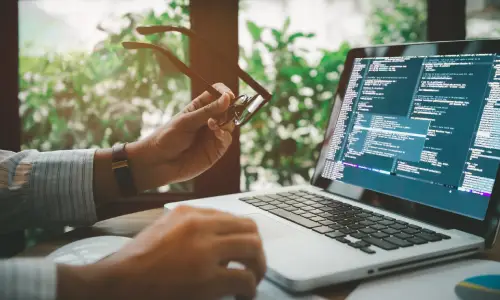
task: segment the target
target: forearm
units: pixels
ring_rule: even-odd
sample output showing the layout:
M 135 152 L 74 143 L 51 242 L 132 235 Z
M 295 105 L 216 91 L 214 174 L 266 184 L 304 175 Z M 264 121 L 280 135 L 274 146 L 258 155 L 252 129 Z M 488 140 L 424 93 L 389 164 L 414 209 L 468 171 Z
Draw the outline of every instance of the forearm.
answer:
M 101 149 L 96 151 L 94 156 L 93 179 L 93 193 L 97 214 L 99 219 L 104 219 L 117 216 L 116 210 L 113 210 L 113 204 L 119 201 L 121 197 L 119 186 L 112 169 L 112 149 Z M 141 149 L 141 145 L 135 142 L 127 144 L 126 149 L 133 179 L 136 188 L 139 193 L 152 188 L 156 187 L 152 180 L 145 175 L 141 170 L 145 168 L 146 162 L 141 158 L 145 155 L 140 155 Z

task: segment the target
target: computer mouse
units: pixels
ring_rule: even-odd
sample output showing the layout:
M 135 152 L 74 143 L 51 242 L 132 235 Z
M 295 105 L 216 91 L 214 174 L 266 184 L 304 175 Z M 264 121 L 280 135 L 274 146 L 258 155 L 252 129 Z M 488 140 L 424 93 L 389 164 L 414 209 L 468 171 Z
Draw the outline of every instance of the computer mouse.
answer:
M 492 299 L 500 300 L 500 274 L 496 275 L 484 275 L 472 277 L 466 279 L 458 283 L 455 287 L 455 292 L 460 299 L 465 300 L 494 300 Z
M 116 252 L 133 239 L 127 237 L 115 236 L 100 236 L 98 237 L 92 237 L 76 241 L 61 247 L 48 255 L 47 258 L 56 262 L 56 263 L 60 263 L 74 265 L 82 265 L 94 263 Z

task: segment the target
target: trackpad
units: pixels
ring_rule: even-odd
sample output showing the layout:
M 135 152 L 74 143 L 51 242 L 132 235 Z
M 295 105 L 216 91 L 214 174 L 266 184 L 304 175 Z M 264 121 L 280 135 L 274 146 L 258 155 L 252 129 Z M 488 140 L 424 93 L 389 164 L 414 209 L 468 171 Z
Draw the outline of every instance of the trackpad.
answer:
M 295 237 L 302 232 L 294 228 L 283 223 L 268 217 L 262 214 L 256 213 L 254 214 L 249 214 L 244 216 L 251 218 L 256 222 L 259 232 L 264 242 L 268 242 L 282 238 L 293 236 Z

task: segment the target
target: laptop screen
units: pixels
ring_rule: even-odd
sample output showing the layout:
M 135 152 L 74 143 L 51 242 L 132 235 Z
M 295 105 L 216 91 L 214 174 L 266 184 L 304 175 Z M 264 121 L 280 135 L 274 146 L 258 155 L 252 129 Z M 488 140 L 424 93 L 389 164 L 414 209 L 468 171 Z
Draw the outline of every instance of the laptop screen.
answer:
M 355 58 L 333 133 L 329 139 L 321 177 L 342 182 L 477 219 L 484 219 L 500 162 L 500 54 L 461 54 L 448 55 Z

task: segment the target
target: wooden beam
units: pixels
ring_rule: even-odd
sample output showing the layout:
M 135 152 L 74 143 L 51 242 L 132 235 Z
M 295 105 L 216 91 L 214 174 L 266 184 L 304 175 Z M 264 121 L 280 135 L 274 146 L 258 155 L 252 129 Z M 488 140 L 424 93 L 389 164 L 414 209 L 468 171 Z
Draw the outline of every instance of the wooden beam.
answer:
M 238 79 L 236 74 L 227 68 L 227 64 L 238 64 L 238 1 L 232 0 L 190 0 L 190 8 L 191 28 L 200 35 L 210 41 L 211 46 L 219 49 L 226 54 L 227 61 L 216 60 L 211 53 L 205 49 L 204 45 L 193 39 L 190 42 L 190 60 L 192 68 L 211 83 L 221 82 L 228 86 L 237 96 L 238 92 Z M 197 197 L 205 197 L 225 194 L 236 193 L 240 191 L 240 153 L 239 130 L 235 130 L 231 147 L 222 159 L 211 169 L 195 179 L 194 187 Z M 193 98 L 204 92 L 203 86 L 196 82 L 192 82 L 192 94 Z
M 466 38 L 466 0 L 427 0 L 428 21 L 427 22 L 427 40 L 432 41 L 462 40 Z

